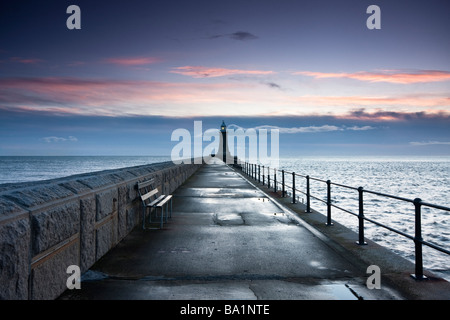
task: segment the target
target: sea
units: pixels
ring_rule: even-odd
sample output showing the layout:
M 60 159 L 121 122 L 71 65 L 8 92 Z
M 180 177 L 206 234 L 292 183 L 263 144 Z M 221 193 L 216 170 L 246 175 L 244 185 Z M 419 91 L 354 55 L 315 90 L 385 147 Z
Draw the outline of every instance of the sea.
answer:
M 358 191 L 334 185 L 338 184 L 356 188 L 362 187 L 366 190 L 400 197 L 412 200 L 419 198 L 425 202 L 450 208 L 450 157 L 388 156 L 384 157 L 320 157 L 280 158 L 278 169 L 297 173 L 295 183 L 296 189 L 306 192 L 306 178 L 300 177 L 308 175 L 321 181 L 310 179 L 310 194 L 321 200 L 311 199 L 311 207 L 326 215 L 327 185 L 324 181 L 331 180 L 331 203 L 355 214 L 359 213 L 359 202 Z M 414 236 L 415 222 L 415 207 L 412 203 L 364 192 L 364 215 L 368 218 L 412 236 Z M 422 206 L 422 239 L 450 251 L 450 212 Z M 411 261 L 415 262 L 415 248 L 414 241 L 389 230 L 365 221 L 365 237 L 382 245 Z M 423 246 L 423 266 L 450 281 L 450 256 L 427 246 Z M 331 213 L 332 220 L 344 225 L 358 233 L 358 217 L 332 206 Z M 306 203 L 306 195 L 296 191 L 297 201 Z M 285 174 L 286 183 L 292 185 L 292 174 Z M 276 176 L 280 182 L 280 171 Z
M 168 161 L 171 160 L 170 156 L 0 156 L 0 184 L 9 183 L 38 181 L 51 179 L 92 172 L 136 166 Z
M 307 156 L 279 158 L 278 169 L 296 173 L 296 189 L 306 191 L 306 179 L 300 176 L 308 176 L 324 181 L 329 180 L 333 183 L 331 189 L 331 203 L 356 214 L 358 214 L 358 192 L 352 189 L 336 186 L 334 183 L 396 196 L 409 199 L 421 198 L 424 202 L 450 207 L 450 156 L 432 157 L 406 156 L 372 157 L 342 157 Z M 0 184 L 35 181 L 51 179 L 84 173 L 170 161 L 170 156 L 1 156 L 0 161 Z M 364 213 L 366 217 L 410 235 L 414 236 L 414 219 L 415 209 L 412 203 L 375 195 L 364 193 Z M 450 211 L 422 207 L 422 236 L 424 240 L 450 251 Z M 365 237 L 379 243 L 414 263 L 414 241 L 389 230 L 365 221 Z M 423 255 L 424 267 L 450 281 L 450 256 L 423 245 Z M 311 195 L 322 200 L 311 199 L 311 207 L 325 215 L 327 211 L 326 204 L 327 194 L 326 183 L 310 179 Z M 331 216 L 333 221 L 340 223 L 357 232 L 358 228 L 358 218 L 347 212 L 332 207 Z M 297 202 L 307 202 L 304 194 L 297 191 Z M 286 184 L 292 184 L 292 174 L 285 174 Z M 278 182 L 282 181 L 278 171 Z M 270 173 L 273 179 L 273 167 Z

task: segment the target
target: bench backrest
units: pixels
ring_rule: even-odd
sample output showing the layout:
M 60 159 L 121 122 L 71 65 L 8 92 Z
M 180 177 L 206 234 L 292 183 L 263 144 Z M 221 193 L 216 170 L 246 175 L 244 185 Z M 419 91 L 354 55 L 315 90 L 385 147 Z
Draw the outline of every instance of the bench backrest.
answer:
M 151 186 L 154 182 L 154 179 L 151 180 L 142 182 L 139 182 L 137 185 L 138 191 L 142 202 L 145 204 L 145 203 L 149 198 L 150 200 L 148 201 L 151 201 L 151 197 L 156 196 L 159 192 L 158 188 L 151 188 Z

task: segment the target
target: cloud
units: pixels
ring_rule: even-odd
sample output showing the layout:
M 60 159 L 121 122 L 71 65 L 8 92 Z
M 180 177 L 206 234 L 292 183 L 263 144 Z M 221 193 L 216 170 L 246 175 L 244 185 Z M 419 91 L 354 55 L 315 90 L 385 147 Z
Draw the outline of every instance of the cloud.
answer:
M 103 61 L 106 63 L 113 64 L 123 66 L 138 66 L 152 64 L 157 63 L 162 61 L 161 59 L 154 57 L 128 57 L 124 58 L 108 58 Z
M 258 37 L 248 32 L 240 31 L 233 33 L 230 35 L 229 35 L 231 39 L 242 41 L 257 39 Z
M 46 112 L 61 115 L 85 115 L 116 116 L 151 115 L 170 116 L 174 117 L 215 115 L 229 112 L 230 103 L 240 109 L 241 114 L 247 113 L 239 105 L 253 103 L 256 86 L 240 83 L 174 83 L 138 80 L 119 80 L 47 77 L 49 78 L 18 78 L 0 79 L 0 109 L 28 112 Z
M 234 40 L 242 41 L 246 41 L 251 40 L 258 39 L 258 37 L 251 33 L 243 31 L 239 31 L 229 34 L 217 34 L 209 37 L 209 39 L 215 39 L 223 37 L 227 37 Z
M 355 126 L 351 127 L 347 127 L 344 129 L 348 130 L 357 131 L 364 131 L 376 129 L 374 127 L 370 126 L 363 126 L 361 127 Z
M 322 132 L 339 131 L 343 131 L 343 129 L 337 126 L 331 125 L 324 125 L 320 126 L 316 126 L 298 127 L 287 128 L 285 127 L 267 126 L 261 126 L 256 128 L 259 129 L 278 129 L 280 133 L 294 134 L 297 133 L 318 133 Z
M 186 66 L 182 67 L 177 67 L 172 69 L 171 73 L 175 73 L 193 77 L 196 78 L 207 78 L 227 76 L 242 75 L 265 75 L 274 74 L 274 71 L 250 70 L 234 69 L 218 68 L 214 68 L 199 66 Z
M 327 107 L 333 106 L 338 107 L 348 107 L 352 106 L 371 107 L 383 108 L 395 106 L 402 107 L 418 107 L 422 109 L 425 108 L 446 107 L 450 106 L 450 98 L 444 94 L 433 94 L 427 93 L 423 94 L 415 93 L 415 94 L 388 96 L 368 96 L 364 95 L 358 96 L 315 96 L 309 95 L 293 97 L 291 99 L 297 103 L 304 104 Z
M 38 78 L 0 78 L 0 110 L 20 110 L 24 112 L 45 112 L 62 115 L 70 114 L 75 115 L 126 116 L 146 115 L 176 117 L 211 116 L 292 116 L 303 116 L 326 115 L 337 118 L 374 121 L 401 120 L 401 116 L 410 117 L 419 113 L 449 116 L 450 98 L 432 93 L 387 97 L 347 96 L 297 96 L 287 93 L 283 90 L 268 90 L 259 83 L 230 81 L 212 82 L 163 82 L 144 80 L 128 80 L 94 79 L 59 77 L 42 77 Z M 264 75 L 272 71 L 224 69 L 210 68 L 199 68 L 178 70 L 194 77 L 208 76 L 217 77 L 233 74 L 255 73 Z
M 276 83 L 272 82 L 267 82 L 269 83 L 264 83 L 271 88 L 280 89 L 281 89 L 281 86 Z
M 449 81 L 450 79 L 450 71 L 428 70 L 419 70 L 407 72 L 399 70 L 383 70 L 378 72 L 370 72 L 364 71 L 352 73 L 330 73 L 320 72 L 302 71 L 292 73 L 295 75 L 303 75 L 313 77 L 317 79 L 328 78 L 344 78 L 355 79 L 360 81 L 377 82 L 385 82 L 399 84 L 424 83 L 428 82 Z
M 376 128 L 369 126 L 358 127 L 358 126 L 349 127 L 343 126 L 327 125 L 317 126 L 295 127 L 283 127 L 268 125 L 258 126 L 252 129 L 258 130 L 262 129 L 269 130 L 277 130 L 281 133 L 287 134 L 306 133 L 317 133 L 337 131 L 361 131 L 372 130 Z M 227 127 L 235 130 L 238 129 L 248 130 L 235 124 L 231 124 Z
M 382 111 L 368 112 L 364 109 L 360 109 L 358 110 L 354 110 L 344 115 L 335 116 L 338 119 L 345 120 L 370 121 L 404 121 L 424 119 L 444 119 L 450 120 L 450 114 L 446 112 L 423 112 L 425 111 L 417 112 L 404 112 Z
M 77 138 L 73 136 L 69 136 L 68 138 L 52 136 L 48 136 L 50 137 L 44 137 L 39 140 L 46 142 L 47 143 L 54 143 L 70 141 L 71 142 L 77 142 L 78 140 Z
M 414 146 L 418 146 L 435 145 L 450 145 L 450 142 L 434 141 L 428 141 L 426 142 L 410 142 L 409 144 Z
M 28 58 L 16 57 L 12 57 L 11 56 L 10 61 L 19 63 L 24 64 L 37 64 L 43 62 L 43 60 L 35 58 Z

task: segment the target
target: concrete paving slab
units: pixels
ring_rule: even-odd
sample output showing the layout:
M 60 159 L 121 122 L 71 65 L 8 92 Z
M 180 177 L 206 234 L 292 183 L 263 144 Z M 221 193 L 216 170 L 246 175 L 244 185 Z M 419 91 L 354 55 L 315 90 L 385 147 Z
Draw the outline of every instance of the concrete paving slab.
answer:
M 237 188 L 249 188 L 249 184 L 238 175 L 232 171 L 226 172 L 220 172 L 220 171 L 216 173 L 210 169 L 206 169 L 200 171 L 190 178 L 189 187 L 194 188 L 209 188 L 213 187 L 230 188 L 236 189 Z
M 213 279 L 208 281 L 194 280 L 180 280 L 174 279 L 169 281 L 161 280 L 130 280 L 106 279 L 100 282 L 90 281 L 83 282 L 82 291 L 69 291 L 62 299 L 67 300 L 72 299 L 89 300 L 98 299 L 99 290 L 104 291 L 100 300 L 364 300 L 392 300 L 397 298 L 395 292 L 370 290 L 360 284 L 349 281 L 315 281 L 311 283 L 304 283 L 289 279 L 257 279 L 221 280 Z
M 173 211 L 196 212 L 205 212 L 228 213 L 252 213 L 256 215 L 264 213 L 272 213 L 283 212 L 275 203 L 270 201 L 266 198 L 249 198 L 235 197 L 231 196 L 226 198 L 209 197 L 184 197 L 182 201 L 177 201 L 176 197 L 174 198 L 173 205 Z
M 216 198 L 214 197 L 223 198 L 229 197 L 240 198 L 263 198 L 265 197 L 264 193 L 257 189 L 251 188 L 240 188 L 238 193 L 235 188 L 220 188 L 214 187 L 194 188 L 180 187 L 176 192 L 176 197 L 197 197 Z

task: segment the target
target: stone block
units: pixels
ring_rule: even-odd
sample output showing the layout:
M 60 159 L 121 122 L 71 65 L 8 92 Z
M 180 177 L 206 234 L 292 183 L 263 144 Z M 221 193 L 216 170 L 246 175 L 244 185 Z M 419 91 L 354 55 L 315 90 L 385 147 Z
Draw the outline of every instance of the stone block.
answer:
M 140 201 L 136 186 L 138 182 L 134 181 L 124 185 L 120 186 L 118 189 L 118 236 L 120 240 L 127 235 L 129 231 L 128 220 L 128 210 L 134 206 L 139 206 L 141 201 Z
M 3 197 L 0 197 L 0 220 L 4 219 L 8 219 L 9 216 L 18 215 L 16 214 L 26 213 L 26 211 L 14 202 L 10 200 Z
M 82 272 L 87 271 L 95 262 L 95 229 L 96 207 L 96 200 L 94 195 L 90 195 L 89 197 L 81 199 L 80 202 L 80 245 L 81 246 L 80 267 Z
M 37 264 L 32 270 L 31 275 L 31 287 L 32 285 L 31 299 L 36 300 L 48 300 L 55 299 L 67 289 L 66 283 L 68 278 L 71 274 L 66 273 L 68 266 L 73 265 L 79 266 L 79 260 L 78 256 L 79 250 L 79 245 L 78 241 L 74 241 L 74 242 L 52 254 L 49 258 L 42 262 Z
M 20 205 L 24 206 L 28 208 L 34 207 L 45 204 L 48 204 L 54 201 L 73 196 L 73 192 L 62 186 L 55 184 L 46 184 L 44 185 L 38 185 L 34 187 L 30 188 L 16 189 L 9 193 L 5 193 L 4 197 L 6 197 L 11 200 Z
M 30 239 L 31 229 L 28 216 L 21 219 L 10 221 L 4 224 L 0 224 L 0 300 L 21 300 L 28 299 L 28 286 L 29 264 Z
M 80 202 L 76 200 L 47 210 L 32 215 L 32 234 L 32 252 L 33 256 L 38 254 L 46 250 L 62 241 L 79 232 L 80 220 Z
M 93 174 L 86 176 L 80 177 L 80 178 L 76 180 L 80 183 L 85 185 L 92 189 L 98 189 L 107 186 L 111 186 L 116 184 L 122 181 L 121 178 L 113 174 L 107 174 L 102 172 L 100 173 Z
M 126 181 L 131 180 L 136 178 L 137 176 L 131 172 L 126 168 L 127 169 L 122 169 L 115 171 L 115 176 L 116 176 L 122 180 L 120 181 Z
M 126 230 L 127 234 L 137 225 L 143 221 L 141 220 L 143 211 L 142 206 L 132 206 L 134 207 L 130 207 L 125 211 L 126 217 L 126 225 L 127 229 Z
M 96 260 L 100 259 L 103 255 L 107 253 L 116 243 L 117 239 L 117 230 L 116 223 L 115 219 L 111 219 L 100 226 L 96 230 Z
M 98 221 L 113 213 L 113 211 L 117 210 L 117 206 L 118 192 L 117 188 L 114 188 L 97 194 L 96 197 L 97 210 L 96 213 L 96 220 Z
M 137 181 L 135 181 L 118 187 L 118 207 L 123 206 L 134 201 L 135 201 L 138 196 L 137 187 L 136 189 Z
M 80 194 L 85 193 L 92 191 L 93 190 L 89 187 L 83 184 L 78 181 L 72 180 L 68 180 L 58 184 L 61 186 L 67 189 L 76 194 Z
M 144 166 L 139 166 L 141 167 L 133 167 L 128 169 L 128 172 L 136 177 L 142 177 L 147 175 L 152 172 L 154 171 L 150 169 L 149 168 Z

